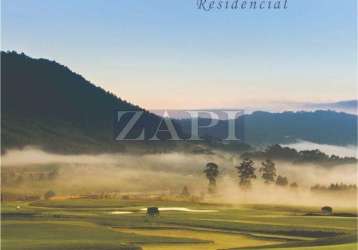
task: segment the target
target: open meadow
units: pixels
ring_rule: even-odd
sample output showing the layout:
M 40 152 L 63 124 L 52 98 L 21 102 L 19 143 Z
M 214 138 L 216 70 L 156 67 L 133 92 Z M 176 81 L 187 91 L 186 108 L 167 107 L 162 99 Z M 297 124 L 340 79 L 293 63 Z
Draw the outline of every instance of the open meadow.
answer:
M 184 249 L 201 250 L 228 249 L 284 249 L 321 250 L 325 249 L 338 250 L 353 250 L 357 248 L 357 219 L 355 210 L 343 209 L 330 216 L 312 215 L 320 211 L 320 207 L 304 207 L 261 205 L 247 205 L 243 206 L 177 201 L 153 201 L 106 199 L 69 199 L 65 200 L 43 200 L 32 202 L 2 202 L 2 248 L 9 250 L 28 249 L 26 250 L 94 249 L 110 250 L 125 249 L 163 250 L 180 250 Z M 147 216 L 146 207 L 158 206 L 160 214 L 156 216 Z

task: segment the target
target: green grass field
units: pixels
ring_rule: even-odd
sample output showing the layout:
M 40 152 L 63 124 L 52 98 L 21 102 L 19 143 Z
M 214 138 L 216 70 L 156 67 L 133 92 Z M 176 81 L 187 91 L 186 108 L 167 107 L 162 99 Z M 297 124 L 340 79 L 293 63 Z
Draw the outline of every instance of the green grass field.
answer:
M 139 249 L 150 250 L 180 250 L 184 249 L 203 250 L 226 249 L 282 249 L 321 250 L 325 249 L 336 250 L 340 249 L 347 250 L 357 249 L 357 217 L 319 216 L 305 216 L 310 212 L 318 212 L 319 208 L 308 207 L 242 206 L 234 206 L 185 202 L 149 201 L 89 200 L 75 200 L 26 202 L 2 202 L 2 248 L 8 250 L 46 250 L 82 249 L 91 250 Z M 149 206 L 187 208 L 198 210 L 215 210 L 210 212 L 161 211 L 159 217 L 148 217 L 142 209 Z M 342 211 L 351 213 L 356 211 Z

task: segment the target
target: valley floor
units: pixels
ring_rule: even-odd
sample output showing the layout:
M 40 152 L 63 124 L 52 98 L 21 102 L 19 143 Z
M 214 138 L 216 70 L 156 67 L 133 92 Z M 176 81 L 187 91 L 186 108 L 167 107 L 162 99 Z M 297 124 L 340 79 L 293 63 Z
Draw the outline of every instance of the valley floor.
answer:
M 64 250 L 91 249 L 115 250 L 125 249 L 132 250 L 182 250 L 186 249 L 195 250 L 240 249 L 321 250 L 325 249 L 332 250 L 350 250 L 357 249 L 357 217 L 319 216 L 307 216 L 306 214 L 319 211 L 319 208 L 307 207 L 261 206 L 257 205 L 245 206 L 235 206 L 215 204 L 168 201 L 134 201 L 69 199 L 61 200 L 31 202 L 2 202 L 2 248 L 9 250 Z M 161 215 L 153 217 L 146 216 L 145 207 L 158 206 Z M 354 211 L 341 211 L 355 213 Z

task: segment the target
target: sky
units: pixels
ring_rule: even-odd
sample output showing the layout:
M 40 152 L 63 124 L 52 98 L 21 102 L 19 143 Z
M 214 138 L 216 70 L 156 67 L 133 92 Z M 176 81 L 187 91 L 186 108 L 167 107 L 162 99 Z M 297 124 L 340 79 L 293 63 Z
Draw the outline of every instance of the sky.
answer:
M 332 102 L 356 98 L 356 61 L 357 57 L 356 22 L 357 11 L 356 0 L 288 0 L 288 10 L 221 10 L 205 11 L 197 9 L 197 0 L 75 0 L 1 0 L 1 13 L 2 34 L 1 38 L 2 50 L 13 50 L 24 53 L 32 57 L 51 59 L 67 66 L 93 83 L 104 88 L 124 99 L 148 109 L 177 108 L 241 108 L 249 106 L 265 106 L 312 102 Z

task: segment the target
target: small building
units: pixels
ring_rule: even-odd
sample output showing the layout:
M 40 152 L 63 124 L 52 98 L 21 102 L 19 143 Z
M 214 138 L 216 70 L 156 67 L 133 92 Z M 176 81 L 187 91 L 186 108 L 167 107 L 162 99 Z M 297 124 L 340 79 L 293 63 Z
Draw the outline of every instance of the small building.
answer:
M 147 215 L 152 216 L 159 216 L 159 211 L 158 207 L 148 207 L 147 210 Z
M 333 210 L 332 207 L 326 206 L 325 206 L 321 208 L 321 213 L 324 215 L 332 215 L 333 214 Z

